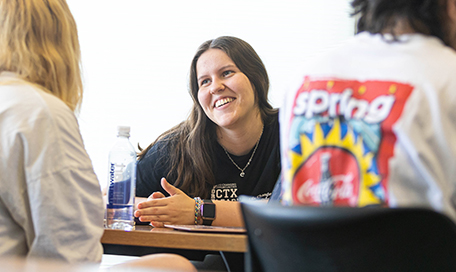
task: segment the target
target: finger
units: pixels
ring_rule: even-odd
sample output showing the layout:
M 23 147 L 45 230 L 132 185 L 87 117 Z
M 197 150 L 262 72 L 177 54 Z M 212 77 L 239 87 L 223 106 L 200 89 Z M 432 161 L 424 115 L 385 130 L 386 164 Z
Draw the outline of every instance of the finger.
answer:
M 155 192 L 151 194 L 148 198 L 148 199 L 152 199 L 165 198 L 165 195 L 163 193 L 159 192 Z
M 161 181 L 161 185 L 164 189 L 167 192 L 172 196 L 181 192 L 182 191 L 178 189 L 172 185 L 167 182 L 165 178 L 162 178 Z
M 134 213 L 134 216 L 138 218 L 140 217 L 140 213 L 137 209 Z
M 136 217 L 147 216 L 158 216 L 169 215 L 169 210 L 165 207 L 152 207 L 150 208 L 140 209 L 136 211 L 134 213 Z
M 177 222 L 176 222 L 169 217 L 167 216 L 146 216 L 138 218 L 141 222 L 150 222 L 151 225 L 155 226 L 154 223 L 171 224 L 177 224 Z
M 169 217 L 165 215 L 148 215 L 144 216 L 140 216 L 139 219 L 142 222 L 167 222 L 169 221 Z
M 145 209 L 139 209 L 134 211 L 134 216 L 138 218 L 142 216 L 160 215 L 158 211 L 153 208 L 147 208 Z
M 164 227 L 164 223 L 162 222 L 151 222 L 150 225 L 152 225 L 154 227 L 158 228 L 162 228 Z
M 151 198 L 146 201 L 142 202 L 137 205 L 137 209 L 144 209 L 154 207 L 166 206 L 167 204 L 167 198 L 162 198 L 154 199 L 156 198 Z
M 149 222 L 151 221 L 146 219 L 148 218 L 142 216 L 138 216 L 140 217 L 136 217 L 138 218 L 140 222 Z

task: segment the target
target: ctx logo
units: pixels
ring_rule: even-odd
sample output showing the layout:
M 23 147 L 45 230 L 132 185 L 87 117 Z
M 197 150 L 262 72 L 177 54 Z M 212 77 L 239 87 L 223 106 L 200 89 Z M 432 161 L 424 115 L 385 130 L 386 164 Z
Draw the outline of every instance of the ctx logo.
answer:
M 348 150 L 337 147 L 322 147 L 317 150 L 303 163 L 294 176 L 292 192 L 294 202 L 297 203 L 309 205 L 334 206 L 356 206 L 359 194 L 360 176 L 360 170 L 356 158 Z
M 232 183 L 228 184 L 221 184 L 215 185 L 212 189 L 211 194 L 211 199 L 236 201 L 238 197 L 237 192 L 238 189 L 236 183 Z

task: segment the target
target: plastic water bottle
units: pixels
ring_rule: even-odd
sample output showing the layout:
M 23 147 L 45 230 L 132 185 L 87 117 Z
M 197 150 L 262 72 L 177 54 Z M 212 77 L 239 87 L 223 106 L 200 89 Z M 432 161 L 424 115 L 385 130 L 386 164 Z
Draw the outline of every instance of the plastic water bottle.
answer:
M 136 182 L 136 153 L 134 148 L 129 141 L 130 131 L 130 127 L 126 126 L 117 126 L 117 140 L 109 154 L 108 181 L 106 218 L 106 228 L 125 230 L 133 230 L 135 225 L 134 216 L 134 206 Z

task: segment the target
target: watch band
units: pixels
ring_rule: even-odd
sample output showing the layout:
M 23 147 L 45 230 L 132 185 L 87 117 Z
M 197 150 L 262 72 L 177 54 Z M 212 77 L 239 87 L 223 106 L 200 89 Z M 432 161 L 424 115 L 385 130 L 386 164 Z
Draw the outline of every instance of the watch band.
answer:
M 213 221 L 214 220 L 203 220 L 203 223 L 202 224 L 206 226 L 211 226 Z
M 214 220 L 207 220 L 203 219 L 202 225 L 209 226 L 211 226 L 213 221 Z
M 216 205 L 210 200 L 203 200 L 201 206 L 201 217 L 203 220 L 203 225 L 205 225 L 210 226 L 215 219 L 215 209 Z

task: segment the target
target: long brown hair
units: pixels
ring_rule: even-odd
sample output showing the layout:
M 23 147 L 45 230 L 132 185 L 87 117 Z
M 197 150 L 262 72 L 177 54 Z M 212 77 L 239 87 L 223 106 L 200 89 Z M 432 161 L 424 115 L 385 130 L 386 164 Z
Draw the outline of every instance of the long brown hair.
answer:
M 189 82 L 189 92 L 193 100 L 192 110 L 187 120 L 160 135 L 149 147 L 142 151 L 139 157 L 143 157 L 151 147 L 159 141 L 166 141 L 177 143 L 169 149 L 169 153 L 166 159 L 171 168 L 167 176 L 175 179 L 174 185 L 178 187 L 191 196 L 198 196 L 206 198 L 210 195 L 210 191 L 215 183 L 213 169 L 214 147 L 217 143 L 216 125 L 207 117 L 198 101 L 198 88 L 196 65 L 200 56 L 209 49 L 219 49 L 226 53 L 240 70 L 245 74 L 254 87 L 255 96 L 264 124 L 270 123 L 272 118 L 277 112 L 268 102 L 269 80 L 267 72 L 263 63 L 253 48 L 247 42 L 235 37 L 223 36 L 212 40 L 206 41 L 199 47 L 191 63 Z
M 79 108 L 82 98 L 82 83 L 80 71 L 80 50 L 76 24 L 65 0 L 0 0 L 0 72 L 7 71 L 16 73 L 22 79 L 58 97 L 73 111 Z

